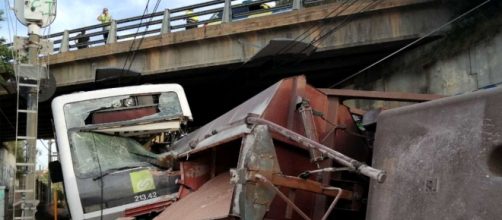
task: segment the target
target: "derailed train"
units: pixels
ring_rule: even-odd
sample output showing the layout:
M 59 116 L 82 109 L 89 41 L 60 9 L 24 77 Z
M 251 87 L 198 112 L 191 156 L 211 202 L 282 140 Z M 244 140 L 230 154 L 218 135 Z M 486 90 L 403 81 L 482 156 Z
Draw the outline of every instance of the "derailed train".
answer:
M 468 131 L 460 128 L 455 114 L 448 114 L 449 110 L 460 113 L 458 103 L 478 101 L 480 106 L 497 105 L 492 100 L 495 92 L 486 92 L 475 97 L 456 97 L 384 111 L 378 109 L 366 111 L 347 107 L 344 102 L 350 99 L 363 99 L 412 102 L 422 102 L 442 98 L 436 95 L 317 89 L 308 85 L 304 77 L 295 77 L 282 80 L 225 114 L 188 135 L 182 130 L 192 117 L 184 94 L 180 86 L 174 91 L 159 90 L 151 92 L 143 91 L 119 95 L 117 88 L 113 100 L 103 101 L 103 106 L 85 107 L 76 112 L 84 112 L 74 128 L 56 126 L 60 153 L 67 157 L 61 161 L 67 195 L 72 195 L 73 202 L 69 202 L 72 218 L 77 219 L 153 218 L 160 219 L 328 219 L 334 217 L 341 219 L 401 219 L 413 216 L 427 216 L 432 219 L 442 217 L 444 213 L 413 213 L 437 207 L 424 202 L 432 198 L 444 198 L 451 190 L 443 189 L 444 184 L 460 184 L 457 180 L 467 173 L 446 171 L 434 158 L 442 155 L 431 155 L 431 145 L 449 149 L 448 156 L 470 161 L 462 152 L 480 150 L 478 145 L 454 148 L 450 145 L 444 146 L 445 142 L 456 140 L 458 146 L 474 143 L 469 139 L 460 139 L 453 136 L 436 136 L 431 140 L 431 132 L 447 126 L 456 136 Z M 54 117 L 63 121 L 73 114 L 70 106 L 56 98 L 53 104 Z M 87 176 L 78 172 L 76 158 L 84 158 L 77 147 L 86 148 L 88 161 L 81 164 L 96 164 L 93 168 L 85 169 Z M 102 157 L 105 152 L 114 152 L 128 160 L 119 166 Z M 498 215 L 497 209 L 463 216 L 487 218 Z M 492 149 L 485 149 L 482 157 L 497 157 L 497 140 L 493 139 Z M 476 118 L 487 117 L 495 124 L 502 123 L 499 116 L 483 114 Z M 490 162 L 486 172 L 496 172 L 497 162 Z M 427 120 L 430 124 L 417 132 L 416 126 Z M 455 197 L 461 201 L 474 199 L 464 195 Z M 497 183 L 501 179 L 491 178 L 486 185 Z M 463 111 L 467 115 L 477 115 L 477 111 Z M 65 145 L 64 141 L 76 135 L 89 137 L 69 139 Z M 400 207 L 399 201 L 410 203 L 407 207 Z M 489 206 L 477 204 L 479 211 Z M 106 91 L 100 99 L 113 94 Z M 484 129 L 472 130 L 482 134 Z M 412 205 L 412 200 L 423 201 Z M 67 112 L 56 112 L 58 108 Z M 376 127 L 377 118 L 380 125 Z

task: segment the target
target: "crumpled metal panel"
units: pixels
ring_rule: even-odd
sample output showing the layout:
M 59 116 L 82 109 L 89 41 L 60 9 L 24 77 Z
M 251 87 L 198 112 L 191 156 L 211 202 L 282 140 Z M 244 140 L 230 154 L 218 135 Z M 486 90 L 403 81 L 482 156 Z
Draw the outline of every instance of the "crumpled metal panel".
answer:
M 158 216 L 154 220 L 182 220 L 205 219 L 220 219 L 229 216 L 233 191 L 234 193 L 234 188 L 230 181 L 230 176 L 228 172 L 219 175 L 210 180 L 196 191 L 190 194 L 185 198 L 171 205 Z
M 478 92 L 385 111 L 379 116 L 373 158 L 375 168 L 387 170 L 387 180 L 381 184 L 371 182 L 367 220 L 408 219 L 500 219 L 502 212 L 500 205 L 502 201 L 502 88 L 493 90 Z
M 280 86 L 282 82 L 278 82 L 249 100 L 202 127 L 186 136 L 174 144 L 172 148 L 174 152 L 178 154 L 185 153 L 197 148 L 204 148 L 215 144 L 223 140 L 227 141 L 242 134 L 244 132 L 250 131 L 247 129 L 239 128 L 239 132 L 232 132 L 235 126 L 242 125 L 245 118 L 250 113 L 258 115 L 262 115 L 269 103 Z M 204 140 L 215 135 L 219 134 L 218 137 L 211 140 Z M 206 141 L 201 145 L 202 140 Z M 223 131 L 228 131 L 220 134 Z
M 181 186 L 178 194 L 178 198 L 183 198 L 192 192 L 198 189 L 210 179 L 210 168 L 208 164 L 207 160 L 194 160 L 190 161 L 185 161 L 180 163 L 181 180 L 178 180 L 178 184 Z
M 251 133 L 245 136 L 237 169 L 239 177 L 235 177 L 240 179 L 237 184 L 234 198 L 233 213 L 243 219 L 255 220 L 263 219 L 276 194 L 274 190 L 261 182 L 248 182 L 247 178 L 253 179 L 253 172 L 268 173 L 268 174 L 281 173 L 272 138 L 266 126 L 261 125 L 255 127 Z
M 250 130 L 243 120 L 248 114 L 253 114 L 283 126 L 300 134 L 305 135 L 305 129 L 300 115 L 297 111 L 297 102 L 299 98 L 307 99 L 315 112 L 322 114 L 328 120 L 354 133 L 357 129 L 350 114 L 349 109 L 345 106 L 340 104 L 338 99 L 334 98 L 329 98 L 323 93 L 306 83 L 306 79 L 302 76 L 283 79 L 255 96 L 247 101 L 176 142 L 171 149 L 174 155 L 183 158 L 191 154 L 196 153 L 223 143 L 231 141 L 242 137 L 244 133 L 249 133 Z M 323 143 L 338 151 L 356 159 L 364 161 L 367 157 L 368 153 L 366 148 L 358 147 L 351 147 L 353 144 L 358 145 L 364 145 L 365 141 L 363 138 L 350 135 L 344 132 L 334 130 L 334 127 L 320 117 L 314 117 L 314 123 L 316 126 L 317 135 L 324 141 Z M 289 144 L 297 145 L 284 137 L 273 134 L 274 138 Z M 351 146 L 347 143 L 338 143 L 341 142 L 350 142 Z

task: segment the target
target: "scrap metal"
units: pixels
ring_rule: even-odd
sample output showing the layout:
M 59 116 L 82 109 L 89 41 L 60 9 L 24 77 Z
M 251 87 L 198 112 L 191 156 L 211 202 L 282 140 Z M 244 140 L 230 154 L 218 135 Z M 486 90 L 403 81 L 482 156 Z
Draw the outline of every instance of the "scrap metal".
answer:
M 367 193 L 369 179 L 360 177 L 358 173 L 383 184 L 386 178 L 386 172 L 365 164 L 371 161 L 371 150 L 368 144 L 368 136 L 360 130 L 354 120 L 352 110 L 342 103 L 345 99 L 360 98 L 421 102 L 439 97 L 426 95 L 371 93 L 364 97 L 364 92 L 355 92 L 332 90 L 319 90 L 308 85 L 304 77 L 294 77 L 282 80 L 230 111 L 174 143 L 170 153 L 180 162 L 181 174 L 179 200 L 159 215 L 157 219 L 184 218 L 188 209 L 215 217 L 200 208 L 212 205 L 212 201 L 199 201 L 207 196 L 209 191 L 220 192 L 228 197 L 226 201 L 218 200 L 223 204 L 229 204 L 230 207 L 213 207 L 219 218 L 264 219 L 326 219 L 336 214 L 338 209 L 349 210 L 353 213 L 365 212 L 361 202 Z M 230 184 L 213 184 L 214 178 L 229 178 Z M 223 193 L 224 189 L 232 189 L 232 196 Z M 201 214 L 189 213 L 190 218 Z
M 372 169 L 363 163 L 369 160 L 368 150 L 364 146 L 364 135 L 356 136 L 349 133 L 359 133 L 351 115 L 349 108 L 341 104 L 339 100 L 333 99 L 307 84 L 304 77 L 296 77 L 283 80 L 270 87 L 241 105 L 181 139 L 172 146 L 172 153 L 180 162 L 181 169 L 196 166 L 203 171 L 197 180 L 193 178 L 192 172 L 181 171 L 180 201 L 200 194 L 198 190 L 204 183 L 225 171 L 231 170 L 234 191 L 231 208 L 228 212 L 228 216 L 236 216 L 246 219 L 279 218 L 301 218 L 302 212 L 311 219 L 314 212 L 321 213 L 321 217 L 325 216 L 332 203 L 327 200 L 317 200 L 317 195 L 327 196 L 344 200 L 349 204 L 360 202 L 360 195 L 365 194 L 357 181 L 348 181 L 345 188 L 328 186 L 333 179 L 339 181 L 343 179 L 329 173 L 304 179 L 297 176 L 306 171 L 337 166 L 348 166 L 355 172 L 360 172 L 382 181 L 385 172 Z M 282 194 L 287 197 L 287 203 L 273 198 Z M 166 213 L 174 217 L 178 211 L 170 207 Z M 264 178 L 280 190 L 280 194 L 268 185 Z M 336 126 L 344 129 L 334 129 L 326 120 L 334 121 Z M 310 158 L 309 150 L 319 152 Z M 166 219 L 168 215 L 163 213 L 157 219 Z M 321 140 L 329 146 L 317 143 Z M 316 201 L 323 201 L 319 205 L 315 205 Z M 358 210 L 358 205 L 348 205 L 354 207 Z M 360 147 L 349 147 L 354 144 Z M 186 207 L 191 205 L 185 202 Z M 308 136 L 316 141 L 310 139 L 304 136 Z

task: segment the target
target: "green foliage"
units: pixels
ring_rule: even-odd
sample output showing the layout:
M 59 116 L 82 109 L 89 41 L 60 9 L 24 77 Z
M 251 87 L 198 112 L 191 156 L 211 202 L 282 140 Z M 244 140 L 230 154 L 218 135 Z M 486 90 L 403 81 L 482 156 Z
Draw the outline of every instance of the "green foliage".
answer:
M 40 172 L 38 176 L 37 174 L 37 177 L 38 181 L 46 185 L 48 185 L 49 181 L 49 173 L 47 172 L 41 172 L 41 174 Z
M 5 81 L 9 78 L 14 76 L 14 71 L 11 63 L 9 62 L 13 59 L 12 52 L 9 48 L 4 45 L 5 43 L 5 39 L 1 38 L 0 38 L 0 85 L 5 85 Z M 3 21 L 4 12 L 0 9 L 0 21 Z
M 12 51 L 3 44 L 1 44 L 0 47 L 0 74 L 5 73 L 9 73 L 7 74 L 13 75 L 13 68 L 11 63 L 9 62 L 13 60 Z

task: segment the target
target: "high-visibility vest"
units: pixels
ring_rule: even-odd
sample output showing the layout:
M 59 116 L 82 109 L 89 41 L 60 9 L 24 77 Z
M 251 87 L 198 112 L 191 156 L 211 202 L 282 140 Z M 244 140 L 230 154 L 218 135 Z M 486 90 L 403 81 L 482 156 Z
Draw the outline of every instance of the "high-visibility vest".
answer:
M 107 24 L 111 22 L 112 20 L 112 18 L 110 14 L 107 15 L 107 16 L 103 14 L 102 13 L 99 17 L 98 15 L 98 21 L 99 21 L 103 24 Z M 110 26 L 109 25 L 102 28 L 105 30 L 110 30 Z
M 187 18 L 187 20 L 193 23 L 195 23 L 199 21 L 199 17 L 197 16 L 191 16 Z M 189 15 L 193 14 L 193 10 L 190 9 L 185 12 L 186 15 Z
M 111 15 L 108 14 L 108 15 L 101 14 L 98 18 L 98 19 L 102 24 L 106 23 L 110 23 L 112 19 Z

